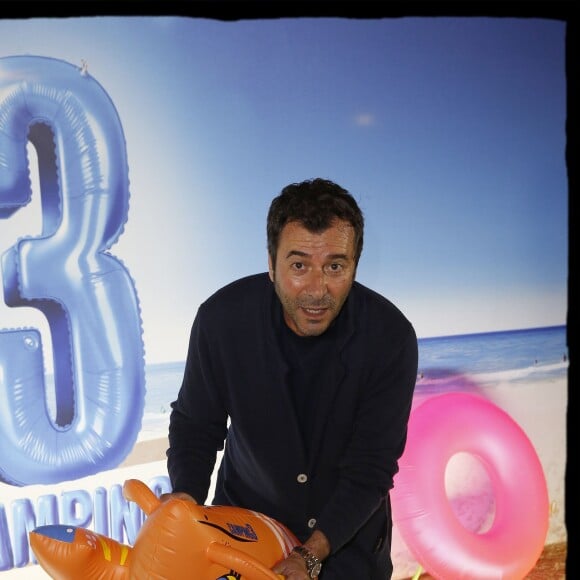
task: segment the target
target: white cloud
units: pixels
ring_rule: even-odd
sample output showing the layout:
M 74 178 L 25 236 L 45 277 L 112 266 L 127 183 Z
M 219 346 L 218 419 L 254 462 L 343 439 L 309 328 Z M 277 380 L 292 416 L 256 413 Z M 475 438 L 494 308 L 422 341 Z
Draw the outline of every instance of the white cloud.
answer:
M 362 127 L 371 126 L 375 124 L 375 118 L 373 114 L 369 113 L 358 113 L 355 117 L 355 124 Z

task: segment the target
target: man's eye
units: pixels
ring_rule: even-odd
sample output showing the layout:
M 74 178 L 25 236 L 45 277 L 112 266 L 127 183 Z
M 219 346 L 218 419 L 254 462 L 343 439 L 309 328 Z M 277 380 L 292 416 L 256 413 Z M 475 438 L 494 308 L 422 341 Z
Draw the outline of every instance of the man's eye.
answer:
M 338 263 L 332 263 L 334 264 L 330 264 L 329 269 L 333 272 L 339 272 L 343 269 L 343 265 Z
M 302 270 L 304 268 L 304 264 L 300 262 L 296 262 L 293 264 L 293 268 L 297 270 Z

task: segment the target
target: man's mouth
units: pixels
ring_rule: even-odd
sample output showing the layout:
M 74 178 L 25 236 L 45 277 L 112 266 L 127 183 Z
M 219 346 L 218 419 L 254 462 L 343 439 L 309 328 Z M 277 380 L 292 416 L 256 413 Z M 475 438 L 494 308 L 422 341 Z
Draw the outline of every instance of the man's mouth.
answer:
M 314 308 L 302 307 L 303 311 L 307 314 L 311 316 L 320 316 L 326 313 L 327 309 L 328 308 Z

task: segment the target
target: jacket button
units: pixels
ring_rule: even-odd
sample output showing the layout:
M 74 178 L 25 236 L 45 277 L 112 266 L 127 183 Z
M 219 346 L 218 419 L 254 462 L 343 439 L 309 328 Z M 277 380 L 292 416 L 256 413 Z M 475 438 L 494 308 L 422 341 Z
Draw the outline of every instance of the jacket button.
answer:
M 307 523 L 308 527 L 312 529 L 313 528 L 315 527 L 317 520 L 314 518 L 310 518 Z
M 308 479 L 308 477 L 306 474 L 302 473 L 297 476 L 297 481 L 300 483 L 306 483 Z

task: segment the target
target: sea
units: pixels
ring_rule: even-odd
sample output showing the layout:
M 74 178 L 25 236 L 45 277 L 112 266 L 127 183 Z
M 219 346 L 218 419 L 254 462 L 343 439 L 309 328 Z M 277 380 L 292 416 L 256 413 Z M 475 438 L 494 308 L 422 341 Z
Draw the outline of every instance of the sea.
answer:
M 419 339 L 419 367 L 416 391 L 421 392 L 422 390 L 443 391 L 457 388 L 459 379 L 464 379 L 466 385 L 471 384 L 491 387 L 507 383 L 521 385 L 526 383 L 567 377 L 569 365 L 569 351 L 567 341 L 567 326 L 555 326 Z
M 533 381 L 542 381 L 567 377 L 569 362 L 566 325 L 548 327 L 424 338 L 418 340 L 419 356 L 418 373 L 415 391 L 417 395 L 451 391 L 467 391 L 507 384 L 522 386 Z M 147 365 L 146 370 L 147 391 L 141 439 L 167 434 L 167 429 L 171 403 L 176 397 L 183 377 L 184 361 Z

